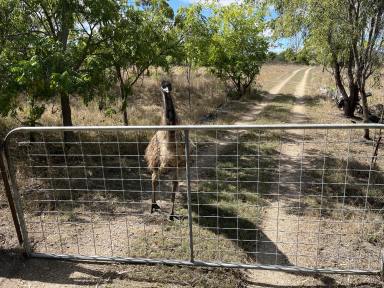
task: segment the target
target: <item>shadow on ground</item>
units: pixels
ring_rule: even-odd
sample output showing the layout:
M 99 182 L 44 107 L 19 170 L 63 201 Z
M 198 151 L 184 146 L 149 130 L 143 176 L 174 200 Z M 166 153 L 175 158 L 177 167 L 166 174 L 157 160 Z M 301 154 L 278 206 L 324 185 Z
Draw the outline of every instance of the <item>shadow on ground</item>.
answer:
M 254 183 L 246 185 L 240 185 L 240 191 L 234 191 L 230 184 L 220 188 L 221 192 L 226 191 L 231 193 L 205 193 L 194 194 L 192 201 L 200 204 L 192 206 L 195 214 L 194 221 L 203 228 L 207 229 L 216 235 L 222 236 L 230 240 L 247 255 L 251 262 L 266 265 L 282 265 L 289 266 L 293 265 L 288 258 L 262 230 L 260 226 L 262 220 L 261 215 L 257 214 L 260 218 L 243 215 L 229 203 L 235 199 L 239 203 L 250 203 L 266 205 L 263 201 L 273 199 L 267 195 L 272 188 L 268 183 L 271 177 L 266 174 L 258 175 L 256 179 L 253 171 L 248 172 L 235 176 L 238 180 L 257 180 L 260 186 L 256 188 Z M 141 174 L 147 182 L 143 186 L 146 191 L 150 189 L 149 174 L 138 169 L 145 169 L 145 164 L 142 159 L 137 160 L 137 154 L 143 154 L 145 147 L 145 141 L 138 147 L 129 143 L 122 147 L 112 144 L 101 147 L 96 138 L 90 138 L 88 142 L 93 142 L 88 154 L 97 156 L 86 158 L 77 156 L 66 158 L 67 165 L 55 173 L 55 170 L 33 171 L 31 175 L 40 178 L 53 178 L 57 178 L 58 182 L 52 184 L 51 180 L 42 180 L 41 185 L 53 185 L 62 189 L 70 190 L 71 186 L 75 186 L 85 190 L 100 190 L 111 191 L 120 189 L 128 191 L 139 187 L 138 179 L 124 182 L 119 178 L 130 179 Z M 49 283 L 83 285 L 95 285 L 121 278 L 140 281 L 140 279 L 108 269 L 100 269 L 93 267 L 88 267 L 76 263 L 37 259 L 23 259 L 17 251 L 2 250 L 0 254 L 0 277 L 7 278 L 16 278 L 28 281 L 37 281 Z M 368 196 L 351 184 L 365 181 L 367 176 L 360 171 L 366 171 L 368 167 L 351 161 L 348 164 L 357 169 L 349 170 L 347 176 L 351 181 L 343 191 L 332 185 L 326 188 L 324 195 L 335 195 L 340 196 L 340 190 L 347 195 L 359 196 L 345 198 L 347 204 L 359 207 L 368 203 L 375 208 L 383 207 L 384 201 L 378 194 Z M 291 108 L 283 104 L 293 104 L 296 98 L 292 95 L 278 95 L 273 98 L 273 103 L 263 108 L 259 115 L 268 121 L 278 121 L 289 122 L 290 118 L 286 116 Z M 18 166 L 52 166 L 63 161 L 64 148 L 53 144 L 50 148 L 51 158 L 36 156 L 35 163 L 31 165 L 30 149 L 26 152 L 27 157 L 18 157 Z M 228 154 L 234 150 L 247 154 L 254 154 L 259 148 L 255 146 L 243 146 L 235 144 L 231 144 L 226 147 Z M 125 174 L 120 175 L 121 158 L 109 157 L 102 154 L 124 155 L 124 165 L 135 167 L 138 163 L 140 168 L 127 169 Z M 121 200 L 137 200 L 139 196 L 133 193 L 128 195 L 105 193 L 102 197 L 116 197 Z M 255 157 L 244 157 L 240 159 L 242 167 L 251 167 L 255 165 Z M 205 173 L 207 177 L 218 177 L 222 180 L 229 179 L 234 176 L 221 170 L 222 175 Z M 332 277 L 324 276 L 316 276 L 326 285 L 331 286 L 336 283 Z M 279 153 L 276 147 L 263 147 L 265 155 L 275 155 Z M 278 136 L 281 141 L 290 141 L 301 136 L 285 134 Z M 68 165 L 74 166 L 85 163 L 87 167 L 68 172 Z M 276 168 L 276 162 L 262 161 L 262 165 Z M 168 284 L 178 284 L 171 280 L 162 282 L 155 278 L 152 282 Z M 308 180 L 324 176 L 317 174 L 304 175 Z M 231 162 L 230 158 L 220 163 L 221 168 L 231 168 L 225 162 Z M 308 165 L 315 165 L 322 160 L 314 157 Z M 71 148 L 71 153 L 81 152 L 81 146 Z M 33 154 L 46 153 L 40 145 Z M 100 164 L 118 168 L 100 170 Z M 331 183 L 335 174 L 325 176 L 326 181 Z M 378 184 L 384 183 L 381 176 L 374 176 Z M 329 157 L 329 163 L 338 163 L 338 159 Z M 109 182 L 98 182 L 100 178 L 111 178 Z M 73 278 L 74 272 L 87 275 Z M 214 191 L 215 187 L 206 187 L 205 190 Z M 65 181 L 60 182 L 63 176 L 70 178 Z M 250 136 L 257 140 L 259 133 Z M 263 286 L 263 283 L 248 283 L 254 285 Z M 257 189 L 259 193 L 256 197 L 253 192 Z M 382 287 L 373 285 L 369 282 L 369 287 Z M 346 163 L 339 163 L 341 167 L 345 167 Z M 333 203 L 322 203 L 331 207 Z M 313 192 L 309 188 L 302 191 Z M 378 171 L 378 175 L 382 175 L 382 171 Z M 246 114 L 248 110 L 241 110 Z M 178 271 L 183 268 L 174 268 Z M 112 138 L 107 138 L 110 143 Z M 85 178 L 80 180 L 76 178 Z
M 54 260 L 50 259 L 26 258 L 22 257 L 20 251 L 12 250 L 4 250 L 0 249 L 0 287 L 22 287 L 27 282 L 28 286 L 39 287 L 51 284 L 58 285 L 90 286 L 109 285 L 117 287 L 151 287 L 159 285 L 166 287 L 180 287 L 184 286 L 193 287 L 228 287 L 236 287 L 245 281 L 242 273 L 238 270 L 203 268 L 157 265 L 125 265 L 106 263 L 108 264 L 96 264 Z

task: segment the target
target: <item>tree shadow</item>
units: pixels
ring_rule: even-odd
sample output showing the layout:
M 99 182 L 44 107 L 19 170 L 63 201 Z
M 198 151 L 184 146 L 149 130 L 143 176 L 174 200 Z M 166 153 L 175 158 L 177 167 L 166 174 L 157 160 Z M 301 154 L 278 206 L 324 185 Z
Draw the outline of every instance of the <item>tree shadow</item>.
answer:
M 384 173 L 377 164 L 363 163 L 355 159 L 343 159 L 329 153 L 325 155 L 317 155 L 316 157 L 314 153 L 319 151 L 310 149 L 307 153 L 312 155 L 306 158 L 303 164 L 302 185 L 302 192 L 303 196 L 311 197 L 311 205 L 301 204 L 302 214 L 306 209 L 321 208 L 320 215 L 323 217 L 331 217 L 331 211 L 342 208 L 347 211 L 353 209 L 357 211 L 372 211 L 377 212 L 382 210 L 384 206 L 384 196 L 382 192 L 382 188 L 384 184 Z
M 281 103 L 291 103 L 291 104 L 295 102 L 297 97 L 291 94 L 278 94 L 273 97 L 272 102 Z
M 148 142 L 145 136 L 134 133 L 126 133 L 112 132 L 101 135 L 94 133 L 75 132 L 73 141 L 64 145 L 62 133 L 46 132 L 35 133 L 35 142 L 29 141 L 28 133 L 19 133 L 14 135 L 8 143 L 10 160 L 16 173 L 21 176 L 16 178 L 20 193 L 23 198 L 23 203 L 28 210 L 42 213 L 44 211 L 68 211 L 78 208 L 85 208 L 90 211 L 113 213 L 114 208 L 108 203 L 114 201 L 116 206 L 120 203 L 133 203 L 150 199 L 151 191 L 151 177 L 147 168 L 143 155 Z M 141 212 L 143 208 L 138 208 Z
M 33 169 L 34 178 L 49 178 L 33 184 L 48 187 L 54 186 L 56 190 L 66 190 L 71 192 L 77 199 L 91 201 L 98 200 L 98 204 L 90 203 L 89 210 L 101 212 L 106 211 L 111 212 L 105 203 L 111 199 L 115 199 L 134 202 L 149 199 L 150 194 L 144 194 L 144 198 L 135 192 L 140 185 L 146 191 L 150 191 L 150 178 L 142 158 L 146 144 L 143 140 L 137 148 L 137 143 L 130 143 L 133 139 L 126 139 L 125 143 L 119 147 L 114 137 L 104 139 L 108 143 L 100 144 L 97 136 L 88 138 L 89 145 L 86 152 L 82 151 L 79 144 L 74 143 L 67 154 L 61 143 L 53 144 L 47 148 L 50 156 L 32 156 L 32 165 L 28 164 L 31 160 L 31 154 L 45 154 L 44 146 L 28 147 L 26 153 L 27 157 L 19 157 L 20 167 L 25 166 Z M 239 193 L 222 193 L 233 192 L 233 185 L 219 186 L 219 202 L 216 193 L 193 193 L 192 202 L 200 204 L 191 206 L 196 216 L 193 220 L 203 228 L 208 230 L 216 235 L 225 237 L 244 252 L 252 262 L 267 265 L 293 265 L 288 258 L 265 233 L 260 225 L 262 218 L 257 210 L 255 217 L 242 216 L 240 212 L 226 202 L 225 197 L 229 197 L 227 202 L 233 201 L 235 195 L 237 201 L 263 206 L 263 200 L 274 199 L 267 193 L 272 189 L 268 179 L 275 176 L 276 170 L 268 174 L 266 170 L 256 177 L 253 170 L 236 176 L 238 180 L 247 184 L 238 184 Z M 272 120 L 281 120 L 281 115 L 289 112 L 287 107 L 267 107 L 261 111 L 263 117 Z M 240 151 L 244 154 L 254 154 L 259 147 L 230 144 L 227 153 L 233 155 L 232 151 Z M 221 181 L 235 177 L 222 168 L 215 175 L 206 173 L 207 178 L 215 178 Z M 256 157 L 240 157 L 240 166 L 250 168 L 255 166 Z M 88 198 L 82 199 L 71 186 L 83 191 L 101 191 Z M 285 141 L 293 141 L 300 136 L 288 133 L 276 136 Z M 262 151 L 268 156 L 280 154 L 276 149 L 272 148 Z M 288 95 L 277 99 L 277 103 L 287 103 L 293 100 Z M 340 195 L 338 188 L 329 185 L 329 195 Z M 262 159 L 262 166 L 276 169 L 276 162 L 269 163 Z M 225 162 L 233 162 L 233 157 L 228 156 L 219 164 L 225 167 Z M 354 187 L 348 185 L 346 193 L 355 195 Z M 62 207 L 53 209 L 74 209 L 64 204 L 54 203 Z M 367 176 L 347 175 L 359 181 Z M 48 199 L 39 197 L 38 200 L 54 200 L 55 196 L 49 195 Z M 32 191 L 38 186 L 26 186 L 31 190 L 25 190 L 26 194 Z M 39 166 L 45 166 L 43 172 L 35 168 Z M 384 206 L 381 200 L 374 207 Z M 321 158 L 313 158 L 313 162 L 319 162 Z M 258 132 L 252 136 L 257 141 Z M 113 192 L 117 190 L 125 191 L 128 193 Z M 68 171 L 68 166 L 74 167 L 72 171 Z M 325 278 L 324 283 L 329 283 L 330 280 Z M 56 142 L 54 138 L 50 138 L 50 142 Z M 356 170 L 366 170 L 366 166 Z M 63 166 L 56 169 L 62 163 L 67 163 Z M 125 166 L 122 175 L 121 165 Z M 255 195 L 254 191 L 258 191 L 259 195 Z M 85 154 L 91 157 L 81 157 Z M 136 177 L 141 174 L 141 180 Z M 357 205 L 350 202 L 345 202 L 352 205 Z M 40 193 L 40 197 L 47 197 Z M 47 210 L 46 206 L 40 210 Z M 187 203 L 185 198 L 182 203 Z M 364 195 L 360 194 L 361 200 Z
M 301 98 L 301 99 L 303 103 L 307 106 L 314 107 L 320 105 L 321 101 L 329 100 L 329 98 L 325 95 L 317 95 L 313 96 L 307 95 Z
M 364 288 L 368 287 L 377 288 L 381 288 L 383 284 L 377 283 L 367 282 L 363 282 L 356 284 L 342 284 L 336 283 L 336 281 L 332 278 L 327 276 L 323 276 L 319 275 L 319 276 L 314 278 L 321 280 L 324 284 L 317 285 L 313 285 L 309 284 L 309 285 L 304 284 L 290 285 L 282 284 L 284 285 L 276 285 L 266 284 L 262 282 L 251 281 L 247 281 L 246 280 L 247 284 L 252 285 L 258 287 L 279 288 L 319 288 L 330 287 L 347 288 L 354 287 L 358 288 L 359 287 Z
M 182 277 L 178 278 L 167 277 L 168 273 L 171 277 L 173 273 L 185 273 L 185 269 L 193 270 L 194 275 L 199 275 L 202 277 L 211 272 L 209 268 L 188 267 L 174 266 L 167 268 L 167 266 L 152 265 L 148 264 L 142 265 L 123 265 L 119 266 L 108 263 L 77 262 L 38 258 L 27 258 L 22 256 L 22 252 L 17 249 L 0 249 L 0 285 L 8 280 L 12 281 L 17 280 L 38 283 L 53 283 L 61 285 L 89 286 L 110 285 L 116 280 L 125 281 L 120 285 L 134 285 L 131 281 L 150 283 L 157 284 L 182 286 L 187 284 Z M 22 284 L 11 283 L 11 287 L 21 285 Z M 195 280 L 190 278 L 191 285 Z M 224 274 L 223 270 L 220 274 Z

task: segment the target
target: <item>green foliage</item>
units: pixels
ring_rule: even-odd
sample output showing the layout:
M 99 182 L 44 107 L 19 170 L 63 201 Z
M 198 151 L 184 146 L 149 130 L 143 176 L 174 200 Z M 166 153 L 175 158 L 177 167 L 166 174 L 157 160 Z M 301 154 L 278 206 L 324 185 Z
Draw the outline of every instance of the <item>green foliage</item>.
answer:
M 142 7 L 146 10 L 151 12 L 152 13 L 159 13 L 169 19 L 173 19 L 174 17 L 174 13 L 172 7 L 169 5 L 167 0 L 136 0 L 136 5 L 140 7 Z
M 236 90 L 238 97 L 241 97 L 254 80 L 267 56 L 268 44 L 266 39 L 262 34 L 265 27 L 263 17 L 263 9 L 256 9 L 253 5 L 237 4 L 232 4 L 227 6 L 223 6 L 217 5 L 212 8 L 214 12 L 212 17 L 209 18 L 209 25 L 212 32 L 208 55 L 207 63 L 211 68 L 212 72 L 224 81 L 231 81 Z
M 290 37 L 301 33 L 305 38 L 306 47 L 316 55 L 317 62 L 329 67 L 333 70 L 333 74 L 336 86 L 344 99 L 344 112 L 346 116 L 353 117 L 359 95 L 362 101 L 364 121 L 369 122 L 368 103 L 366 97 L 365 87 L 368 79 L 377 73 L 383 63 L 382 53 L 384 37 L 384 1 L 380 0 L 326 0 L 322 1 L 314 0 L 272 0 L 271 2 L 279 13 L 279 16 L 275 22 L 276 34 Z M 369 133 L 366 129 L 364 138 L 369 138 Z M 348 80 L 344 81 L 344 74 Z M 344 83 L 349 83 L 346 88 Z
M 84 91 L 89 91 L 89 77 L 100 74 L 91 72 L 87 64 L 87 58 L 92 56 L 100 42 L 99 30 L 102 23 L 106 23 L 116 12 L 116 2 L 112 0 L 75 2 L 67 0 L 35 0 L 31 1 L 15 0 L 5 0 L 0 4 L 7 9 L 0 9 L 6 17 L 1 17 L 0 24 L 2 48 L 0 52 L 0 69 L 3 75 L 8 75 L 0 88 L 0 100 L 2 104 L 1 113 L 5 115 L 12 111 L 18 106 L 18 96 L 24 94 L 36 100 L 45 100 L 61 95 L 83 95 Z M 95 79 L 91 82 L 95 85 L 103 83 Z M 41 114 L 32 112 L 35 116 Z
M 26 53 L 20 53 L 16 46 L 26 48 L 26 42 L 24 38 L 19 36 L 20 31 L 26 30 L 28 26 L 27 25 L 28 19 L 19 10 L 20 6 L 18 2 L 9 0 L 7 1 L 0 1 L 0 74 L 1 78 L 0 85 L 0 115 L 5 116 L 9 114 L 17 106 L 15 102 L 19 92 L 17 85 L 13 78 L 12 68 L 14 63 L 22 60 Z
M 179 35 L 179 39 L 183 39 L 177 55 L 179 61 L 194 66 L 205 65 L 207 61 L 208 48 L 211 40 L 211 32 L 208 26 L 208 19 L 203 14 L 203 6 L 199 4 L 193 5 L 187 8 L 181 8 L 178 13 L 175 19 L 176 31 Z
M 289 48 L 287 49 L 281 53 L 282 55 L 282 56 L 286 62 L 293 63 L 296 61 L 296 54 L 293 50 L 292 48 Z
M 189 80 L 192 67 L 205 66 L 226 83 L 231 83 L 235 88 L 237 96 L 241 96 L 254 80 L 267 56 L 268 43 L 262 33 L 264 29 L 264 8 L 255 6 L 247 0 L 243 4 L 219 5 L 210 1 L 205 4 L 192 5 L 187 8 L 181 8 L 175 16 L 172 8 L 166 0 L 137 0 L 134 4 L 119 0 L 96 0 L 90 1 L 54 0 L 0 0 L 0 100 L 0 115 L 5 116 L 10 115 L 19 118 L 20 110 L 28 115 L 21 122 L 30 125 L 36 125 L 45 110 L 46 102 L 54 102 L 60 98 L 63 125 L 72 125 L 70 103 L 70 97 L 81 97 L 86 105 L 92 101 L 98 101 L 100 110 L 105 109 L 108 116 L 117 111 L 108 105 L 117 99 L 121 99 L 121 110 L 124 115 L 124 122 L 128 123 L 127 109 L 129 97 L 132 93 L 134 85 L 150 67 L 161 67 L 167 71 L 173 63 L 181 64 L 189 66 Z M 205 17 L 206 9 L 212 12 Z M 116 93 L 116 85 L 118 83 L 119 93 Z
M 312 65 L 316 63 L 316 57 L 315 55 L 308 47 L 304 46 L 301 50 L 300 49 L 296 55 L 296 63 L 304 64 L 308 65 Z
M 305 46 L 296 52 L 291 48 L 288 48 L 282 52 L 274 58 L 278 61 L 290 63 L 295 63 L 300 64 L 311 65 L 316 64 L 316 55 L 306 46 Z
M 267 55 L 267 59 L 268 61 L 272 61 L 277 60 L 278 56 L 278 54 L 272 51 L 268 51 Z
M 319 62 L 326 65 L 331 63 L 330 51 L 333 50 L 341 51 L 347 48 L 344 42 L 348 38 L 348 33 L 345 26 L 339 21 L 340 17 L 345 11 L 345 6 L 339 1 L 327 1 L 299 0 L 295 1 L 281 0 L 276 0 L 272 2 L 280 14 L 275 23 L 275 34 L 290 37 L 294 36 L 298 33 L 304 32 L 306 48 L 312 50 L 316 55 Z
M 132 92 L 132 87 L 148 68 L 151 66 L 167 68 L 169 64 L 169 57 L 173 55 L 174 48 L 178 45 L 179 41 L 173 30 L 173 23 L 164 1 L 141 1 L 140 6 L 131 6 L 121 5 L 119 11 L 111 21 L 102 26 L 100 31 L 103 43 L 98 50 L 98 62 L 106 61 L 105 65 L 106 69 L 113 71 L 114 80 L 109 83 L 118 82 L 120 87 L 120 97 L 122 101 L 121 111 L 124 113 L 124 122 L 128 125 L 128 119 L 126 114 L 126 110 L 128 103 L 128 98 Z M 141 10 L 141 5 L 145 8 Z

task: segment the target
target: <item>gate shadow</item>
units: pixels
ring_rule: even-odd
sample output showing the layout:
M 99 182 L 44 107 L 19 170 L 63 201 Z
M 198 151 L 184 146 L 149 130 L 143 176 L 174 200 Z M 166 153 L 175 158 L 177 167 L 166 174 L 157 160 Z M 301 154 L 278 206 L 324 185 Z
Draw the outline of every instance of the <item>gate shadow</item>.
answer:
M 291 266 L 293 265 L 288 258 L 263 231 L 264 230 L 250 220 L 244 218 L 238 217 L 238 214 L 228 209 L 219 208 L 216 206 L 210 204 L 215 199 L 211 196 L 202 194 L 199 197 L 199 207 L 192 205 L 192 210 L 197 216 L 192 218 L 195 223 L 219 236 L 221 235 L 230 240 L 239 248 L 246 253 L 247 257 L 253 262 L 264 265 L 280 265 Z

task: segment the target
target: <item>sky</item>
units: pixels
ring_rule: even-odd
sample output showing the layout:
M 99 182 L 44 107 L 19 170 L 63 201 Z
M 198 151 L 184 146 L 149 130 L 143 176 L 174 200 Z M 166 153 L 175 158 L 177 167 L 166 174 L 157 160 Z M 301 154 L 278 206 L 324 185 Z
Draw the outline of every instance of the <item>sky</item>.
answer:
M 284 50 L 290 46 L 290 39 L 287 39 L 283 38 L 285 39 L 280 39 L 271 43 L 269 50 L 278 53 Z M 176 13 L 180 7 L 186 7 L 194 3 L 196 3 L 200 0 L 169 0 L 169 3 Z M 224 5 L 228 5 L 229 4 L 239 2 L 235 0 L 220 0 L 220 3 Z M 271 19 L 277 16 L 276 12 L 271 9 L 270 9 L 269 13 L 270 15 L 265 19 Z M 271 32 L 270 30 L 267 30 L 264 32 L 266 36 L 270 36 Z

